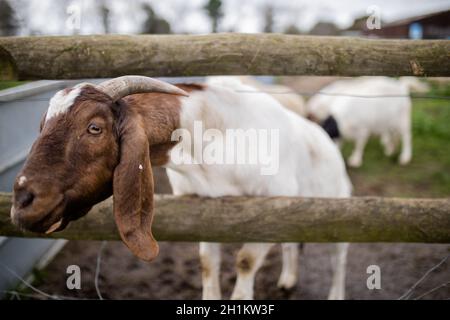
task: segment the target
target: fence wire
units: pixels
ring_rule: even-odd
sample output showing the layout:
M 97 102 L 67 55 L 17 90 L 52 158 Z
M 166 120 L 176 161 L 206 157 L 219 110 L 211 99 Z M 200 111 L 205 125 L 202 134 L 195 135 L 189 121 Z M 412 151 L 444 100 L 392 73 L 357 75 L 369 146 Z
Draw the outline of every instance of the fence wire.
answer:
M 354 98 L 366 98 L 370 99 L 377 98 L 375 99 L 382 98 L 402 98 L 409 97 L 413 99 L 437 99 L 450 100 L 450 96 L 432 95 L 363 95 L 353 94 L 339 93 L 320 91 L 314 93 L 310 92 L 305 92 L 292 90 L 283 92 L 275 91 L 265 91 L 243 90 L 235 90 L 235 92 L 242 93 L 255 93 L 278 94 L 293 94 L 310 97 L 315 95 L 336 96 L 340 96 Z
M 396 94 L 388 95 L 363 95 L 357 94 L 339 93 L 322 91 L 314 92 L 307 92 L 294 90 L 284 91 L 277 91 L 255 90 L 234 90 L 234 92 L 239 93 L 259 94 L 261 93 L 275 95 L 281 94 L 292 95 L 298 95 L 306 97 L 311 97 L 317 95 L 333 96 L 337 96 L 353 98 L 375 99 L 390 98 L 405 98 L 409 97 L 412 99 L 419 99 L 442 100 L 450 100 L 450 96 L 442 95 L 419 95 L 415 94 L 411 95 L 400 95 Z M 51 97 L 47 98 L 31 99 L 23 98 L 25 99 L 17 99 L 5 100 L 0 98 L 0 104 L 4 104 L 8 103 L 19 102 L 49 101 Z

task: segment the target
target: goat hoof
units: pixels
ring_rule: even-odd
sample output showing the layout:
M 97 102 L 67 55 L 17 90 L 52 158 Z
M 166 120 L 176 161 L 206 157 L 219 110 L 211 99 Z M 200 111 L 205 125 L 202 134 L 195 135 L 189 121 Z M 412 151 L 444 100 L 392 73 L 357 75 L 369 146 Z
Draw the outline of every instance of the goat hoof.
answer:
M 231 295 L 231 300 L 253 300 L 253 295 L 251 294 L 246 293 L 242 292 L 233 292 L 232 297 Z
M 289 275 L 285 276 L 281 276 L 277 284 L 278 288 L 285 290 L 290 290 L 294 288 L 297 282 L 297 277 L 294 275 Z
M 216 292 L 217 293 L 207 291 L 202 293 L 202 300 L 221 300 L 221 294 Z
M 412 157 L 403 157 L 401 156 L 399 160 L 399 164 L 402 165 L 406 165 L 410 162 L 411 158 Z
M 350 167 L 357 168 L 361 166 L 362 162 L 362 160 L 353 158 L 349 158 L 348 160 L 348 164 Z

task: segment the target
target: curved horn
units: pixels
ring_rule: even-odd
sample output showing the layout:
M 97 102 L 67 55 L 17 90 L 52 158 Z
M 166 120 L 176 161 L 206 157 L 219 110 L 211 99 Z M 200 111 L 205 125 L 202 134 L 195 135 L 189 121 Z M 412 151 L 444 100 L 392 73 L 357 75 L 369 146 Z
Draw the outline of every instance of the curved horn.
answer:
M 105 81 L 96 86 L 97 89 L 110 96 L 115 101 L 116 101 L 125 96 L 137 93 L 158 92 L 188 96 L 188 93 L 181 89 L 171 84 L 145 76 L 122 76 L 109 80 Z

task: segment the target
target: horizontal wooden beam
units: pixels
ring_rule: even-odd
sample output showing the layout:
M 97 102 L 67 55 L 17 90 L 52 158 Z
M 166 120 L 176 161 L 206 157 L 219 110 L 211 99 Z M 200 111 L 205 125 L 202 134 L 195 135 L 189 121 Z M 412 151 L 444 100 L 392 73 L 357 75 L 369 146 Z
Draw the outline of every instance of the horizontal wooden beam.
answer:
M 343 199 L 273 197 L 238 197 L 204 198 L 189 196 L 184 197 L 156 195 L 156 212 L 154 226 L 154 234 L 158 240 L 173 241 L 253 242 L 411 242 L 450 243 L 450 199 L 410 199 L 359 197 Z M 116 230 L 112 212 L 112 199 L 108 199 L 92 209 L 88 215 L 70 224 L 66 230 L 52 235 L 49 237 L 82 240 L 118 240 L 119 236 Z M 22 232 L 12 225 L 9 217 L 11 198 L 10 194 L 0 193 L 0 236 L 41 237 L 39 235 Z
M 190 76 L 247 74 L 256 75 L 288 75 L 383 76 L 450 76 L 450 40 L 391 40 L 342 37 L 322 37 L 274 34 L 225 34 L 204 35 L 120 35 L 4 37 L 0 38 L 0 65 L 3 70 L 0 74 L 0 79 L 59 79 L 106 78 L 131 74 L 151 76 Z

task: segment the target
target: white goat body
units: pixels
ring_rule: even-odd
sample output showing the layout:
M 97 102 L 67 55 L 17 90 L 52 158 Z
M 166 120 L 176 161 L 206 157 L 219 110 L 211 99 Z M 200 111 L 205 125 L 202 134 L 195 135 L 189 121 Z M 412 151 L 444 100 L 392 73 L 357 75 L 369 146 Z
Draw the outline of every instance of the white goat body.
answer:
M 279 171 L 272 175 L 261 175 L 261 164 L 177 164 L 173 161 L 168 162 L 167 171 L 174 193 L 178 195 L 193 194 L 210 197 L 247 195 L 256 196 L 350 197 L 351 184 L 346 172 L 345 165 L 338 149 L 321 127 L 303 118 L 284 108 L 271 96 L 263 93 L 259 94 L 245 93 L 245 91 L 254 91 L 255 88 L 242 84 L 237 78 L 213 77 L 202 91 L 193 91 L 189 98 L 181 98 L 180 127 L 186 129 L 194 136 L 194 121 L 201 120 L 205 130 L 213 128 L 224 132 L 228 129 L 272 129 L 279 130 Z M 253 299 L 253 285 L 255 273 L 261 265 L 272 244 L 245 244 L 237 256 L 238 278 L 232 297 L 238 299 Z M 203 299 L 217 299 L 221 298 L 219 282 L 220 256 L 220 244 L 202 243 L 199 248 L 203 269 L 208 271 L 203 273 Z M 283 268 L 279 283 L 281 287 L 289 288 L 296 284 L 297 276 L 298 252 L 296 244 L 283 244 Z M 347 244 L 338 246 L 339 251 L 335 276 L 329 298 L 340 299 L 344 298 L 344 273 Z M 190 141 L 183 139 L 180 143 L 191 158 L 196 157 L 191 151 Z

